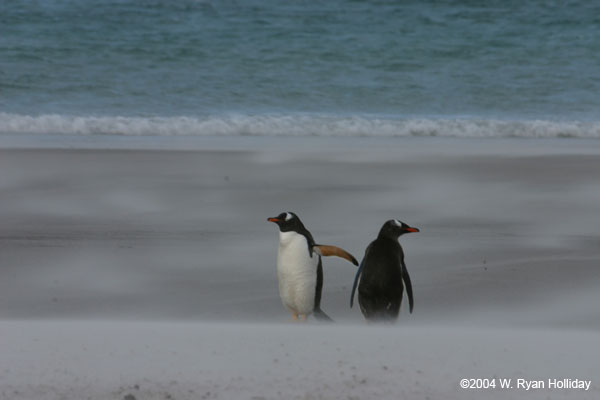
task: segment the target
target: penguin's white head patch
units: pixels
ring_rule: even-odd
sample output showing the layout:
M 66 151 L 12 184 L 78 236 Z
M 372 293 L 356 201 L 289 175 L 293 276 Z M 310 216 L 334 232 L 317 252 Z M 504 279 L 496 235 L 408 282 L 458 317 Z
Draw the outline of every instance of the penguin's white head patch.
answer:
M 288 221 L 292 219 L 293 218 L 293 214 L 289 212 L 286 212 L 285 221 Z
M 402 223 L 398 220 L 396 219 L 392 221 L 394 222 L 394 224 L 399 227 L 402 227 Z

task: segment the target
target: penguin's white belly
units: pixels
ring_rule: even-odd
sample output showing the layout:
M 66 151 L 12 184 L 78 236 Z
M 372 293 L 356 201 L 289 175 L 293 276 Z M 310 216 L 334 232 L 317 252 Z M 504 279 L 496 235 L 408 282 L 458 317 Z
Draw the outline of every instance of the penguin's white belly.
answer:
M 319 260 L 319 256 L 315 254 L 310 257 L 308 249 L 308 243 L 303 235 L 293 232 L 281 232 L 277 266 L 278 274 L 280 296 L 285 307 L 292 312 L 298 314 L 311 314 L 314 308 L 315 295 L 317 280 L 317 269 Z

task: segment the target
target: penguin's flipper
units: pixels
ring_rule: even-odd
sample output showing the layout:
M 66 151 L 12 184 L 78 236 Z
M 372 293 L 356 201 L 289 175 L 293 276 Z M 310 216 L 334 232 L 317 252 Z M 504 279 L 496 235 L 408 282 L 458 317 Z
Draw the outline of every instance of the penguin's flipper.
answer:
M 408 271 L 404 262 L 402 260 L 402 276 L 406 289 L 409 302 L 409 307 L 410 313 L 412 313 L 414 304 L 412 286 L 410 278 Z
M 345 259 L 358 266 L 358 261 L 349 253 L 343 249 L 339 247 L 331 245 L 319 245 L 315 244 L 313 247 L 313 251 L 317 254 L 323 256 L 336 256 Z
M 313 314 L 318 321 L 325 322 L 334 322 L 333 319 L 328 316 L 324 311 L 319 308 L 315 308 L 313 311 Z
M 353 306 L 354 297 L 356 289 L 358 284 L 359 278 L 361 274 L 364 267 L 366 257 L 366 253 L 365 256 L 362 261 L 359 267 L 355 276 L 351 293 L 350 304 L 350 308 L 354 307 Z

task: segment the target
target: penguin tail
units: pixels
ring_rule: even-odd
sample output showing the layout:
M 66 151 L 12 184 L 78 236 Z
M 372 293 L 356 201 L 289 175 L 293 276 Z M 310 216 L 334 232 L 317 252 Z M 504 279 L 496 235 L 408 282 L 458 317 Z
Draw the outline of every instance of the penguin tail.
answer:
M 313 314 L 316 319 L 321 322 L 334 322 L 334 320 L 330 317 L 322 310 L 319 308 L 317 308 L 313 310 Z

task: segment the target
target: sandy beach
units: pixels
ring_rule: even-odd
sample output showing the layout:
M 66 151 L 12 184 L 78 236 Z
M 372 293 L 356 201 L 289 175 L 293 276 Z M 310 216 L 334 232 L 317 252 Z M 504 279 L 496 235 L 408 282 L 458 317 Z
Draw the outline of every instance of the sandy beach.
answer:
M 597 372 L 600 366 L 596 332 L 572 330 L 451 328 L 443 326 L 389 328 L 372 326 L 336 325 L 291 326 L 287 324 L 187 323 L 82 321 L 4 322 L 0 323 L 3 342 L 2 373 L 0 399 L 110 399 L 123 400 L 144 399 L 461 399 L 596 399 L 600 393 Z M 589 389 L 551 387 L 554 380 L 561 381 L 565 379 L 591 382 Z M 461 388 L 461 379 L 487 379 L 487 384 L 496 387 L 476 388 Z M 544 382 L 545 388 L 531 388 L 532 381 Z
M 108 140 L 81 137 L 67 146 L 59 144 L 30 146 L 5 137 L 0 155 L 0 335 L 2 342 L 0 393 L 3 399 L 89 398 L 122 399 L 129 394 L 138 399 L 258 398 L 418 398 L 546 398 L 597 399 L 600 388 L 598 340 L 600 271 L 598 224 L 600 149 L 595 141 L 577 140 L 477 139 L 245 138 L 198 138 L 139 146 L 135 138 Z M 419 228 L 422 232 L 401 238 L 415 293 L 415 310 L 411 316 L 405 303 L 398 324 L 390 329 L 365 325 L 359 310 L 348 305 L 355 268 L 343 260 L 326 258 L 322 308 L 338 323 L 326 327 L 311 319 L 304 325 L 292 324 L 278 297 L 276 269 L 277 229 L 265 219 L 287 210 L 297 212 L 318 242 L 339 245 L 360 258 L 384 221 L 395 217 Z M 463 378 L 591 379 L 591 390 L 462 390 L 458 382 Z

